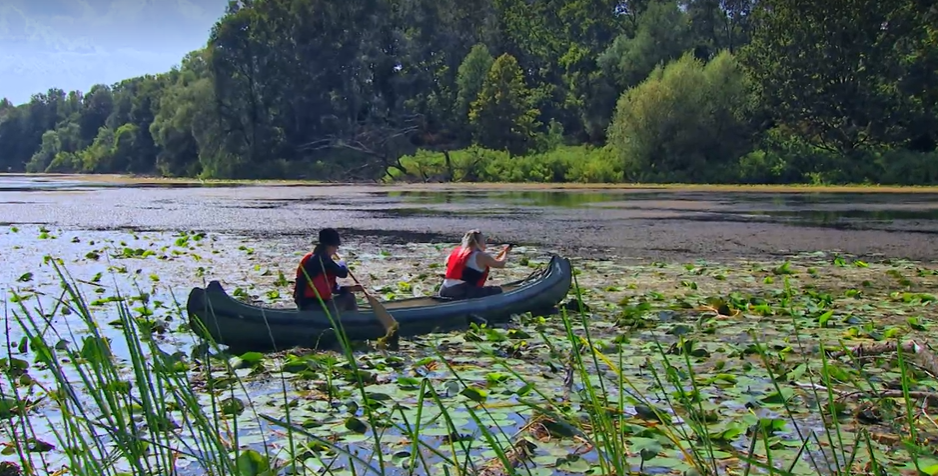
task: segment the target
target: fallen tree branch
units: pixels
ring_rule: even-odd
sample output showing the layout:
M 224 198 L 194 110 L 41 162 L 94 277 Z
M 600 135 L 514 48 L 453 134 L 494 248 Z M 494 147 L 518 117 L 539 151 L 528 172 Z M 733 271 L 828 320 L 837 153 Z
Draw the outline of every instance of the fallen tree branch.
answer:
M 883 342 L 885 343 L 863 344 L 843 350 L 837 351 L 829 351 L 828 354 L 831 358 L 838 358 L 849 355 L 856 357 L 860 357 L 872 355 L 880 355 L 888 353 L 896 352 L 898 348 L 897 342 Z M 913 340 L 902 344 L 903 351 L 913 353 L 917 352 L 917 345 Z
M 863 344 L 849 349 L 829 352 L 830 358 L 838 358 L 849 355 L 859 358 L 859 357 L 881 355 L 896 352 L 899 348 L 898 342 L 884 342 L 886 343 L 867 344 Z M 921 345 L 914 341 L 907 341 L 901 345 L 901 350 L 906 353 L 912 354 L 919 359 L 921 366 L 928 372 L 934 376 L 938 376 L 938 357 L 926 346 Z
M 857 399 L 863 397 L 888 398 L 904 398 L 904 393 L 900 390 L 884 390 L 876 392 L 873 396 L 866 391 L 860 391 L 846 392 L 816 384 L 811 384 L 794 382 L 794 385 L 803 389 L 812 389 L 824 392 L 829 392 L 838 396 L 838 400 L 853 399 Z M 934 392 L 918 391 L 909 391 L 909 398 L 917 400 L 924 400 L 931 405 L 938 405 L 938 393 Z
M 908 391 L 909 398 L 917 400 L 925 400 L 930 405 L 938 405 L 938 393 L 921 391 Z M 882 398 L 904 398 L 904 393 L 900 390 L 886 390 L 878 393 L 877 397 Z M 849 394 L 845 394 L 840 397 L 843 399 L 850 398 L 854 398 L 855 396 L 862 395 L 862 392 L 854 392 Z

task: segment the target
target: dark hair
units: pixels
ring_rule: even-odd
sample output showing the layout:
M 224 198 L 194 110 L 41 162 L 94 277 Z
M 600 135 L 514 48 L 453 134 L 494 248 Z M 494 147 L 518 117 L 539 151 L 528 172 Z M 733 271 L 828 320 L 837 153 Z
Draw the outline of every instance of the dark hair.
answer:
M 335 229 L 330 228 L 326 228 L 319 231 L 319 245 L 326 246 L 341 246 L 341 240 L 339 234 Z

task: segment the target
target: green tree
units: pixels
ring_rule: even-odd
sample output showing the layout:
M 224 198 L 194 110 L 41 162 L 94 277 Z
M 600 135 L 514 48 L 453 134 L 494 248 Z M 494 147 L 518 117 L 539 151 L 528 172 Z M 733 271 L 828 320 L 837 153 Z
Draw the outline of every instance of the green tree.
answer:
M 530 94 L 524 81 L 523 73 L 514 57 L 506 53 L 497 58 L 493 63 L 483 83 L 482 88 L 476 100 L 471 104 L 470 121 L 474 129 L 476 142 L 485 147 L 500 150 L 506 150 L 515 155 L 523 154 L 534 145 L 535 132 L 538 125 L 537 118 L 539 111 L 531 106 Z
M 743 70 L 731 54 L 725 51 L 706 64 L 689 53 L 663 67 L 657 67 L 647 79 L 621 96 L 608 134 L 612 145 L 623 163 L 627 176 L 636 181 L 726 181 L 739 157 L 751 150 L 754 134 L 749 121 L 753 98 L 752 88 Z
M 89 145 L 95 138 L 100 127 L 105 126 L 108 118 L 112 113 L 114 109 L 114 100 L 112 92 L 108 86 L 99 84 L 93 86 L 88 94 L 83 97 L 83 107 L 78 120 L 80 127 L 82 139 L 85 146 Z
M 599 65 L 613 80 L 623 90 L 633 87 L 648 77 L 654 68 L 660 64 L 668 62 L 679 57 L 694 46 L 694 39 L 691 33 L 690 17 L 680 9 L 675 0 L 651 2 L 637 17 L 635 36 L 620 35 L 614 41 L 598 58 Z
M 924 120 L 932 113 L 925 105 L 926 88 L 903 91 L 901 85 L 917 64 L 909 64 L 910 53 L 929 49 L 922 19 L 927 17 L 927 3 L 916 0 L 899 0 L 888 2 L 872 0 L 833 0 L 821 3 L 804 0 L 762 0 L 757 5 L 752 43 L 742 51 L 741 59 L 761 89 L 766 105 L 778 122 L 815 146 L 834 152 L 844 157 L 861 158 L 863 149 L 902 144 L 910 138 L 908 125 Z
M 494 59 L 484 44 L 475 44 L 459 66 L 456 80 L 457 90 L 456 115 L 466 122 L 468 121 L 471 104 L 477 99 L 482 89 L 485 80 L 494 63 Z

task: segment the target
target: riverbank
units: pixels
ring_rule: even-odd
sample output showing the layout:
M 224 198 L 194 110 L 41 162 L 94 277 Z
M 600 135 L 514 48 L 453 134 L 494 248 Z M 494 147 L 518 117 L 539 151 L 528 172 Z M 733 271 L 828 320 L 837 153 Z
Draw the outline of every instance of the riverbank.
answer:
M 800 193 L 938 193 L 938 186 L 907 186 L 864 184 L 841 185 L 801 184 L 731 184 L 627 183 L 615 184 L 593 183 L 473 182 L 432 183 L 388 183 L 326 182 L 306 180 L 281 180 L 265 179 L 251 180 L 199 179 L 195 178 L 105 174 L 24 174 L 0 173 L 0 179 L 18 177 L 36 180 L 74 181 L 131 186 L 137 184 L 197 185 L 206 184 L 222 186 L 337 186 L 372 187 L 389 190 L 416 191 L 501 190 L 560 191 L 572 190 L 579 191 L 597 190 L 614 191 L 633 191 L 652 190 L 708 192 Z

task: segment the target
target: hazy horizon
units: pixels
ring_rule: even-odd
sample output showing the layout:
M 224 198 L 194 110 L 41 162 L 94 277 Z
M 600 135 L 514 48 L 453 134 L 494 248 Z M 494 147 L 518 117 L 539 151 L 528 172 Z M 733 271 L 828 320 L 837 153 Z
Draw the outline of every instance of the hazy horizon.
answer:
M 179 64 L 186 54 L 205 45 L 212 27 L 225 11 L 228 0 L 168 0 L 161 2 L 150 0 L 4 0 L 0 6 L 0 98 L 6 98 L 15 104 L 27 103 L 33 94 L 44 92 L 51 88 L 86 92 L 95 84 L 111 84 L 137 76 L 164 72 Z

